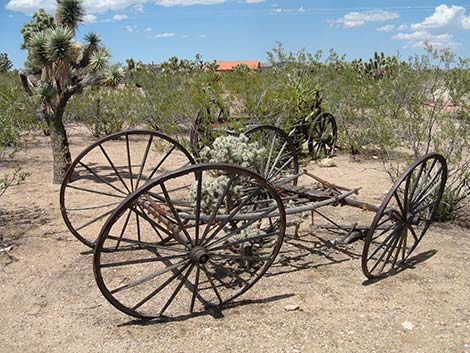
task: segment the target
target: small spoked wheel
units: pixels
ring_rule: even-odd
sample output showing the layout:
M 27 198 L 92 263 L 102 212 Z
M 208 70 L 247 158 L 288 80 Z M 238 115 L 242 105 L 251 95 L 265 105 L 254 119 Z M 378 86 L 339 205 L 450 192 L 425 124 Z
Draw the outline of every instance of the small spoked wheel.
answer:
M 295 146 L 290 137 L 282 130 L 276 127 L 268 125 L 260 125 L 249 130 L 244 134 L 253 142 L 258 144 L 264 151 L 263 160 L 260 164 L 260 170 L 256 171 L 270 182 L 275 183 L 285 178 L 299 173 L 299 167 L 298 158 Z M 292 181 L 295 186 L 297 184 L 297 177 Z
M 447 166 L 444 157 L 438 154 L 433 153 L 422 157 L 416 161 L 403 173 L 390 190 L 376 214 L 370 228 L 364 245 L 362 257 L 362 268 L 365 276 L 371 279 L 392 273 L 405 263 L 424 236 L 433 221 L 444 190 L 447 177 Z
M 336 121 L 332 114 L 324 112 L 317 115 L 309 125 L 307 142 L 310 155 L 313 155 L 314 159 L 318 159 L 332 156 L 334 154 L 337 140 L 337 126 Z
M 110 216 L 99 235 L 94 254 L 94 270 L 97 283 L 101 291 L 110 303 L 120 310 L 135 317 L 146 319 L 165 317 L 180 317 L 229 302 L 249 289 L 265 272 L 273 262 L 281 247 L 286 225 L 285 213 L 281 199 L 265 179 L 246 169 L 232 165 L 211 163 L 186 167 L 153 179 L 128 197 Z M 260 200 L 259 194 L 265 196 Z
M 99 140 L 87 148 L 74 160 L 65 177 L 60 190 L 60 205 L 63 218 L 67 226 L 74 236 L 89 247 L 93 247 L 98 234 L 106 219 L 121 202 L 132 192 L 147 181 L 160 175 L 164 172 L 195 163 L 193 158 L 185 148 L 169 137 L 157 131 L 135 130 L 122 132 L 108 136 Z

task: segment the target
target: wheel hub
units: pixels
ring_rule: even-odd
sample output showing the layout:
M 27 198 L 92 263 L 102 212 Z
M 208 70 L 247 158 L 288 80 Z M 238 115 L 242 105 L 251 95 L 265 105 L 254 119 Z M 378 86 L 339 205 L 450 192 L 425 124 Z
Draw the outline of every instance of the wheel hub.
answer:
M 409 213 L 407 216 L 406 222 L 411 225 L 418 226 L 420 221 L 420 218 L 417 214 Z
M 195 246 L 197 247 L 192 248 L 189 255 L 190 258 L 194 263 L 203 264 L 207 263 L 209 259 L 209 256 L 206 249 L 205 248 L 200 246 Z

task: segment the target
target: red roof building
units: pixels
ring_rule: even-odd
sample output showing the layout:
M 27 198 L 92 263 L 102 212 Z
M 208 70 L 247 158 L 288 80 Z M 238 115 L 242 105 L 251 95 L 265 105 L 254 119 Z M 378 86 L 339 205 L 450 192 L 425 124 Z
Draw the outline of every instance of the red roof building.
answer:
M 249 67 L 250 69 L 255 70 L 260 70 L 261 65 L 259 60 L 244 60 L 240 61 L 215 61 L 218 66 L 217 70 L 220 71 L 228 71 L 233 70 L 236 66 L 241 65 L 245 65 Z

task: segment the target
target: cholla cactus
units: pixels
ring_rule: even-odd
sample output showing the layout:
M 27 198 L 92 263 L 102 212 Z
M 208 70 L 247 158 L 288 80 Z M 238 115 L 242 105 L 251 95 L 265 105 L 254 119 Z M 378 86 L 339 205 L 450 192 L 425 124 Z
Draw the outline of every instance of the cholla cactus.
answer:
M 201 211 L 205 213 L 209 213 L 213 210 L 227 186 L 230 179 L 225 175 L 220 175 L 218 176 L 210 177 L 206 177 L 203 181 L 201 187 Z M 241 185 L 233 185 L 230 189 L 225 198 L 224 202 L 221 206 L 221 208 L 228 206 L 227 203 L 231 200 L 238 199 L 241 194 Z M 189 198 L 195 205 L 197 194 L 197 182 L 195 182 L 189 194 Z
M 256 143 L 250 143 L 248 138 L 243 133 L 239 136 L 223 136 L 216 138 L 211 147 L 207 146 L 200 151 L 201 158 L 204 162 L 217 163 L 232 163 L 240 165 L 242 167 L 257 170 L 259 166 L 265 151 L 264 148 L 260 148 Z
M 243 134 L 237 137 L 235 136 L 223 136 L 216 138 L 212 145 L 204 147 L 200 154 L 203 161 L 211 163 L 230 163 L 237 164 L 245 168 L 257 170 L 265 150 L 261 148 L 255 143 L 250 143 L 248 138 Z M 217 203 L 227 186 L 229 179 L 225 174 L 206 177 L 203 181 L 201 187 L 201 208 L 203 212 L 210 212 Z M 232 185 L 225 198 L 224 203 L 221 207 L 227 207 L 229 203 L 234 201 L 240 198 L 242 186 L 244 178 L 239 178 Z M 189 199 L 194 203 L 197 196 L 197 182 L 195 182 L 189 195 Z

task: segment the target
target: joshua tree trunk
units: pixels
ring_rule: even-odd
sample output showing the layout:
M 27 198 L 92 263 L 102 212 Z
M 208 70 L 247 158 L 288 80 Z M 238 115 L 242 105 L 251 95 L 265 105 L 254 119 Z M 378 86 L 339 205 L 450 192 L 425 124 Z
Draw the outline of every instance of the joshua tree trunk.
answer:
M 46 119 L 49 128 L 53 158 L 53 183 L 57 184 L 61 183 L 71 163 L 71 157 L 67 135 L 63 122 L 63 116 L 66 103 L 64 104 L 60 104 L 53 114 L 47 116 Z

